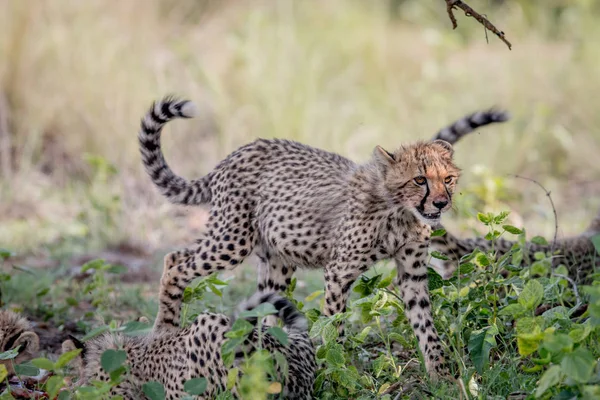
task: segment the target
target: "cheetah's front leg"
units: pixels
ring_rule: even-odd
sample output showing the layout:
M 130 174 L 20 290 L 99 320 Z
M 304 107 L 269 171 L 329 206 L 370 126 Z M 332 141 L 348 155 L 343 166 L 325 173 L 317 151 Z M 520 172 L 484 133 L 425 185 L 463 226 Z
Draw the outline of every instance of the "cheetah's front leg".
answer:
M 428 245 L 424 243 L 412 243 L 404 246 L 396 257 L 399 283 L 402 298 L 405 305 L 405 312 L 416 336 L 424 359 L 427 371 L 431 377 L 435 379 L 442 375 L 446 375 L 445 365 L 441 343 L 433 323 L 430 298 L 428 290 L 428 279 L 426 263 Z
M 367 270 L 368 267 L 366 263 L 343 262 L 335 260 L 327 265 L 325 269 L 325 298 L 324 315 L 328 316 L 332 316 L 338 313 L 345 311 L 350 288 L 360 274 Z

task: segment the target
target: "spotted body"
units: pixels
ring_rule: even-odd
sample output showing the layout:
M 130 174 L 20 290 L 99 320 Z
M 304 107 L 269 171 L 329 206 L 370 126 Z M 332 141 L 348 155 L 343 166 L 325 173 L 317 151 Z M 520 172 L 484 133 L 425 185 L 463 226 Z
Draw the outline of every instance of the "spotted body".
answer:
M 221 358 L 221 347 L 226 339 L 224 335 L 230 330 L 232 321 L 223 314 L 204 313 L 197 316 L 189 327 L 173 326 L 170 322 L 157 320 L 150 334 L 143 336 L 127 336 L 120 333 L 107 333 L 83 343 L 74 338 L 63 343 L 63 351 L 82 348 L 81 357 L 75 361 L 81 377 L 79 384 L 90 384 L 93 380 L 108 381 L 110 376 L 101 368 L 101 356 L 107 349 L 124 350 L 127 354 L 128 373 L 123 381 L 111 390 L 112 397 L 119 395 L 126 399 L 146 399 L 142 389 L 143 384 L 155 380 L 163 385 L 166 399 L 173 400 L 188 396 L 183 385 L 190 379 L 203 377 L 207 379 L 207 390 L 197 399 L 213 399 L 218 393 L 226 391 L 228 369 Z M 284 399 L 311 399 L 316 369 L 314 349 L 308 335 L 306 320 L 290 301 L 274 293 L 257 293 L 241 306 L 239 310 L 249 310 L 264 302 L 273 304 L 288 336 L 288 345 L 283 345 L 263 328 L 260 342 L 262 347 L 272 353 L 279 352 L 286 358 L 288 371 L 287 376 L 278 369 L 280 381 L 283 386 Z M 239 364 L 258 347 L 258 331 L 256 327 L 237 353 L 235 363 Z

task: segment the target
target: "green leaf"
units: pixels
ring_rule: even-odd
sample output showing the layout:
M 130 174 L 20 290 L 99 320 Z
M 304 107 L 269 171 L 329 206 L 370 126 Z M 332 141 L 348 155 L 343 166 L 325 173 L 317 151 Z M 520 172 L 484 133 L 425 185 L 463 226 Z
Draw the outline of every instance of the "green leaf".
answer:
M 520 266 L 523 260 L 523 250 L 520 246 L 516 251 L 512 253 L 512 264 L 515 266 Z
M 542 396 L 548 389 L 556 385 L 560 382 L 562 378 L 562 374 L 561 367 L 557 365 L 552 365 L 554 366 L 549 367 L 539 380 L 535 395 L 537 399 Z
M 55 398 L 58 393 L 60 389 L 64 384 L 63 378 L 60 376 L 52 376 L 46 381 L 46 385 L 45 388 L 49 395 L 51 399 Z
M 539 344 L 543 338 L 543 333 L 535 333 L 533 334 L 519 334 L 517 337 L 517 343 L 520 356 L 527 356 L 533 353 L 538 350 Z
M 383 354 L 378 357 L 378 358 L 374 360 L 372 365 L 373 371 L 374 376 L 378 378 L 381 374 L 384 368 L 390 364 L 388 357 Z
M 479 374 L 482 374 L 485 369 L 486 369 L 489 362 L 489 358 L 490 350 L 496 346 L 495 336 L 498 332 L 497 327 L 493 326 L 486 329 L 473 332 L 471 334 L 468 345 L 469 353 L 475 367 Z
M 65 366 L 72 360 L 78 356 L 81 353 L 82 349 L 76 349 L 62 354 L 58 359 L 54 365 L 55 368 L 61 368 Z
M 54 363 L 48 359 L 46 358 L 36 358 L 30 361 L 35 366 L 41 369 L 47 370 L 49 371 L 54 369 Z
M 7 351 L 0 353 L 0 360 L 8 360 L 15 359 L 18 355 L 20 346 L 17 346 L 17 347 Z
M 241 338 L 246 336 L 255 328 L 252 324 L 246 320 L 241 318 L 236 320 L 231 328 L 225 335 L 226 337 L 231 338 Z
M 437 229 L 432 232 L 431 237 L 437 237 L 444 236 L 446 234 L 446 230 L 443 228 L 439 229 Z
M 573 328 L 569 333 L 569 337 L 576 343 L 577 343 L 581 342 L 587 338 L 592 331 L 592 330 L 589 323 L 585 323 L 587 324 L 580 325 Z
M 2 248 L 0 248 L 0 259 L 3 261 L 11 257 L 11 256 L 15 254 L 13 253 L 9 250 Z
M 97 259 L 89 261 L 82 266 L 81 271 L 82 273 L 92 269 L 96 270 L 101 269 L 101 267 L 105 264 L 105 260 L 101 259 Z
M 341 346 L 336 345 L 331 348 L 327 351 L 326 358 L 327 362 L 330 366 L 341 367 L 345 365 L 345 359 L 343 353 L 340 349 Z
M 84 342 L 103 333 L 107 332 L 110 328 L 106 325 L 103 325 L 92 330 L 85 335 L 85 336 L 80 340 Z
M 57 399 L 58 400 L 69 400 L 70 398 L 70 393 L 67 391 L 61 391 L 58 396 Z M 119 397 L 117 395 L 110 400 L 115 400 Z
M 188 393 L 192 395 L 199 395 L 203 394 L 206 390 L 207 386 L 207 379 L 203 377 L 198 378 L 194 378 L 189 380 L 185 382 L 184 386 L 184 390 Z
M 548 244 L 547 240 L 544 238 L 540 236 L 534 236 L 531 240 L 531 242 L 538 245 L 547 246 Z
M 388 334 L 389 341 L 393 341 L 398 343 L 401 345 L 406 348 L 410 348 L 411 344 L 407 341 L 406 337 L 395 332 L 392 332 Z
M 538 306 L 541 302 L 543 298 L 544 292 L 543 286 L 536 280 L 530 280 L 525 286 L 523 290 L 519 296 L 518 301 L 523 307 L 529 310 L 533 309 Z
M 8 372 L 6 366 L 2 364 L 0 364 L 0 382 L 4 381 L 8 375 Z
M 490 261 L 486 254 L 482 253 L 478 253 L 480 254 L 477 254 L 476 259 L 477 264 L 483 267 L 489 266 L 490 265 Z
M 437 259 L 444 260 L 449 260 L 450 258 L 444 254 L 438 251 L 432 251 L 431 254 L 432 257 Z
M 162 384 L 153 380 L 142 385 L 142 389 L 144 394 L 151 400 L 165 400 L 165 390 Z
M 68 305 L 74 307 L 78 306 L 78 302 L 75 298 L 71 297 L 67 297 L 65 300 Z
M 122 365 L 116 369 L 110 372 L 109 375 L 112 382 L 117 382 L 122 375 L 126 373 L 126 367 Z
M 104 370 L 109 373 L 115 370 L 120 367 L 124 363 L 127 358 L 127 354 L 126 351 L 109 349 L 109 350 L 104 351 L 101 357 L 101 365 Z
M 487 226 L 492 220 L 492 219 L 488 214 L 478 213 L 477 215 L 477 219 L 485 225 Z
M 338 330 L 334 324 L 328 324 L 323 327 L 323 328 L 321 332 L 321 335 L 323 339 L 323 344 L 327 344 L 337 339 L 339 334 Z
M 522 315 L 527 311 L 521 304 L 515 303 L 514 304 L 510 304 L 501 309 L 498 314 L 500 316 L 511 316 L 514 318 L 516 318 Z
M 505 222 L 506 219 L 510 213 L 506 211 L 501 211 L 498 215 L 494 216 L 493 219 L 494 224 L 499 225 Z
M 572 339 L 568 335 L 560 333 L 550 334 L 545 336 L 542 346 L 549 351 L 554 354 L 571 352 L 574 344 Z
M 474 271 L 476 267 L 475 264 L 474 264 L 470 262 L 464 262 L 466 263 L 461 263 L 458 268 L 458 270 L 461 275 L 468 274 Z
M 277 339 L 282 345 L 286 346 L 288 343 L 288 336 L 286 332 L 281 328 L 276 326 L 273 326 L 268 329 L 267 329 L 266 333 L 271 335 Z
M 431 291 L 435 290 L 444 286 L 444 282 L 442 278 L 436 271 L 432 269 L 428 269 L 427 273 L 428 277 L 428 287 L 429 291 Z
M 517 320 L 516 327 L 517 334 L 525 334 L 538 333 L 542 331 L 541 321 L 541 317 L 525 317 Z
M 522 230 L 511 225 L 503 225 L 503 229 L 508 232 L 512 234 L 518 235 L 522 233 L 523 232 Z
M 531 265 L 530 270 L 530 274 L 535 277 L 537 276 L 544 277 L 548 274 L 550 267 L 546 261 L 536 261 Z
M 122 326 L 122 331 L 125 335 L 130 336 L 135 336 L 146 335 L 152 331 L 152 327 L 149 323 L 145 323 L 138 321 L 130 321 Z
M 229 390 L 233 390 L 231 389 L 236 385 L 239 374 L 239 369 L 237 368 L 232 368 L 228 371 L 226 388 Z
M 21 364 L 13 366 L 17 375 L 26 376 L 35 376 L 39 375 L 40 371 L 40 369 L 36 367 L 29 362 Z
M 583 387 L 582 390 L 583 396 L 583 400 L 596 400 L 600 398 L 600 385 L 596 384 L 594 385 L 588 385 Z
M 579 383 L 587 383 L 592 376 L 596 364 L 596 360 L 589 350 L 579 347 L 571 353 L 566 354 L 563 358 L 561 363 L 561 367 L 566 376 Z

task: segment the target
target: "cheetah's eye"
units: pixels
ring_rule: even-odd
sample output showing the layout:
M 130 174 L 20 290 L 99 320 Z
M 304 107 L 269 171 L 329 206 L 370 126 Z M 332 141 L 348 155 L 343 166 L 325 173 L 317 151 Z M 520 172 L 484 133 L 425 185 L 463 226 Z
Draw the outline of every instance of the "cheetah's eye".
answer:
M 446 184 L 450 184 L 453 180 L 454 178 L 451 176 L 449 176 L 445 178 L 444 181 Z
M 427 182 L 426 178 L 422 176 L 417 176 L 419 177 L 414 178 L 414 182 L 418 184 L 419 185 L 423 185 Z

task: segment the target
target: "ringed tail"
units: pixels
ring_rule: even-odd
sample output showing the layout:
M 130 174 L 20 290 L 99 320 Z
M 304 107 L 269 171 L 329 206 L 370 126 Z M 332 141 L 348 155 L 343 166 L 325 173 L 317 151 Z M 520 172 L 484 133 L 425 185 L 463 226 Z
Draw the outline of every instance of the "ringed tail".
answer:
M 241 312 L 251 310 L 264 303 L 269 303 L 273 305 L 277 311 L 276 316 L 281 319 L 288 332 L 301 333 L 307 333 L 308 329 L 308 323 L 304 315 L 298 311 L 294 304 L 291 301 L 275 292 L 257 292 L 238 307 L 237 314 Z M 257 317 L 248 317 L 246 320 L 256 326 L 257 321 Z
M 434 136 L 432 140 L 436 140 L 440 139 L 448 142 L 453 145 L 466 135 L 481 127 L 494 123 L 504 122 L 510 119 L 510 115 L 507 111 L 491 109 L 486 111 L 481 111 L 470 114 L 456 121 L 450 125 L 443 128 Z
M 197 205 L 209 203 L 211 199 L 211 194 L 207 177 L 196 180 L 187 180 L 175 174 L 168 165 L 162 152 L 160 139 L 162 130 L 165 124 L 171 120 L 178 118 L 193 118 L 197 113 L 197 108 L 191 101 L 178 99 L 168 96 L 159 101 L 154 102 L 142 120 L 138 137 L 142 162 L 147 173 L 163 195 L 172 203 L 188 205 Z

